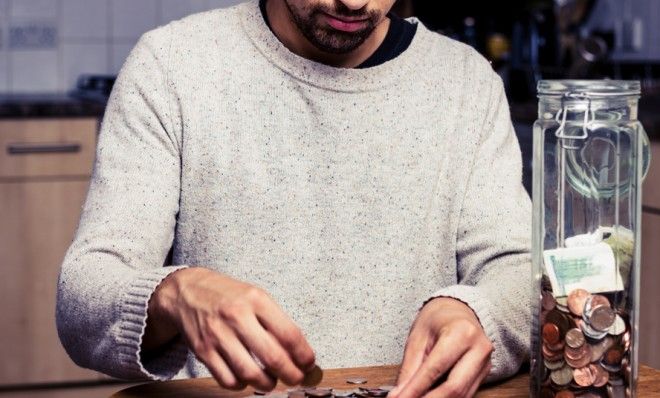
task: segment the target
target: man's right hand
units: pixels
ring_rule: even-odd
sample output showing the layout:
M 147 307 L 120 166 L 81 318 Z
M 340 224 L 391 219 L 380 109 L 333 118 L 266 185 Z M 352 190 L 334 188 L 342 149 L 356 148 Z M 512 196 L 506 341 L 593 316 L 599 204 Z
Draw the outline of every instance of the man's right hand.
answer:
M 176 271 L 163 280 L 149 301 L 147 325 L 142 346 L 143 351 L 154 351 L 178 334 L 182 334 L 191 349 L 199 360 L 203 362 L 221 386 L 231 389 L 240 389 L 248 385 L 260 390 L 268 391 L 274 388 L 278 379 L 289 385 L 299 384 L 303 379 L 304 373 L 314 366 L 316 356 L 300 330 L 265 291 L 257 287 L 236 280 L 205 268 L 196 267 Z

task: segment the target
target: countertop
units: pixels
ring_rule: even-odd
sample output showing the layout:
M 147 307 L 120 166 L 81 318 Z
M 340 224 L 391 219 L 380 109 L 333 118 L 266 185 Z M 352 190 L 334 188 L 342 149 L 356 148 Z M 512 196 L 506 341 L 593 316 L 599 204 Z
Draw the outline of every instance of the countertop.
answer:
M 106 103 L 106 98 L 100 97 L 80 98 L 64 93 L 57 93 L 55 94 L 0 94 L 0 119 L 46 118 L 61 117 L 59 118 L 78 117 L 94 117 L 101 118 L 104 112 Z
M 153 397 L 184 398 L 200 398 L 204 397 L 223 398 L 236 398 L 249 396 L 255 391 L 249 388 L 239 391 L 230 391 L 220 388 L 212 378 L 199 378 L 182 380 L 149 383 L 129 388 L 115 394 L 110 398 L 149 398 Z M 381 366 L 375 367 L 325 370 L 320 386 L 346 390 L 351 390 L 357 387 L 346 383 L 347 378 L 358 377 L 367 379 L 367 384 L 362 385 L 362 387 L 376 388 L 380 386 L 394 384 L 398 373 L 398 366 Z M 525 372 L 505 381 L 485 386 L 480 389 L 474 397 L 478 398 L 529 398 L 529 374 Z M 660 398 L 660 371 L 640 365 L 639 381 L 637 396 L 647 398 Z M 279 384 L 275 391 L 286 392 L 287 386 Z

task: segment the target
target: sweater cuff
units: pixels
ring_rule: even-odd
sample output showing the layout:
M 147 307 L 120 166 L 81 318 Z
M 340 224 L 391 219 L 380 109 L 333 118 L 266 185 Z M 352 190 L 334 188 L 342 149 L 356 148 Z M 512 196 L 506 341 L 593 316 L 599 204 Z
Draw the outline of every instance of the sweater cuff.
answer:
M 491 357 L 492 368 L 485 381 L 491 381 L 502 376 L 503 371 L 502 366 L 508 359 L 506 356 L 507 349 L 502 346 L 502 341 L 498 332 L 499 328 L 492 315 L 492 304 L 477 287 L 465 285 L 452 285 L 435 292 L 429 300 L 440 297 L 452 298 L 460 301 L 470 307 L 477 317 L 487 337 L 493 344 L 494 350 Z
M 169 266 L 150 270 L 133 280 L 123 296 L 117 341 L 119 361 L 124 370 L 139 377 L 154 380 L 168 380 L 174 377 L 185 365 L 187 359 L 188 349 L 181 339 L 173 343 L 157 356 L 146 363 L 142 362 L 140 349 L 146 326 L 148 305 L 152 294 L 161 282 L 169 275 L 179 270 L 187 268 L 187 266 Z

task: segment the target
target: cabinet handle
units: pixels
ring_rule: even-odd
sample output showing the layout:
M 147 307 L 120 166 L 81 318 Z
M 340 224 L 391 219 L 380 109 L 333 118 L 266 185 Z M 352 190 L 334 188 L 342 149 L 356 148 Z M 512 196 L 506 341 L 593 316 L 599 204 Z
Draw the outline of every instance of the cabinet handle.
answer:
M 76 153 L 81 151 L 81 144 L 77 143 L 41 143 L 37 144 L 25 143 L 15 143 L 7 145 L 7 152 L 11 155 L 41 154 L 56 153 Z

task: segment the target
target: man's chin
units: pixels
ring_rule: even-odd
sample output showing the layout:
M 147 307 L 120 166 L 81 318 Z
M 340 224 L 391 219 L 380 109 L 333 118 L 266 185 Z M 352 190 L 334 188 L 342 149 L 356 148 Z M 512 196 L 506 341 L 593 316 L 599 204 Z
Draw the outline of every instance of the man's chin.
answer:
M 329 34 L 315 35 L 311 38 L 308 38 L 315 47 L 320 50 L 327 53 L 339 55 L 347 54 L 359 48 L 371 34 L 372 30 L 359 32 L 349 34 L 341 34 L 333 33 Z

